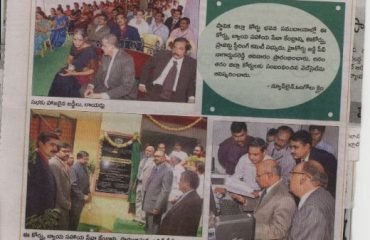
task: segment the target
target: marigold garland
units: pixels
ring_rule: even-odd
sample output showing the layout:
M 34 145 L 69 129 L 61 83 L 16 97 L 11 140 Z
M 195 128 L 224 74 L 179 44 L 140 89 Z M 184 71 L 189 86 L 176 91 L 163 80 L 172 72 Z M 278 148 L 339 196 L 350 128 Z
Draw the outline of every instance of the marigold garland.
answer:
M 134 133 L 131 140 L 128 141 L 124 143 L 120 144 L 115 143 L 109 136 L 110 135 L 106 132 L 104 132 L 104 134 L 103 139 L 107 140 L 110 145 L 117 148 L 124 148 L 133 144 L 133 142 L 138 141 L 140 142 L 140 137 L 138 133 Z
M 165 130 L 170 131 L 176 132 L 183 131 L 189 129 L 193 127 L 200 122 L 204 118 L 200 117 L 193 122 L 188 125 L 181 127 L 170 127 L 163 124 L 159 122 L 159 121 L 155 119 L 150 115 L 146 115 L 151 121 L 159 127 Z

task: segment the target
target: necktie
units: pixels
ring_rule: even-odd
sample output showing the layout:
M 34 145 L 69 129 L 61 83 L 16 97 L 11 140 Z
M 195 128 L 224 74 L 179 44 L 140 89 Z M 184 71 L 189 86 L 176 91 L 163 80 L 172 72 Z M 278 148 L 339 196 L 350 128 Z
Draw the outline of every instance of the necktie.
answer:
M 263 199 L 267 192 L 265 188 L 261 193 L 260 200 L 259 199 L 259 204 L 257 205 L 260 205 L 262 203 Z
M 153 168 L 149 177 L 146 183 L 146 188 L 144 189 L 148 189 L 149 184 L 151 183 L 157 173 L 158 170 L 156 166 L 154 167 Z
M 166 100 L 170 100 L 173 90 L 173 85 L 174 87 L 175 80 L 177 73 L 177 61 L 173 61 L 173 64 L 164 80 L 162 87 L 162 90 L 160 96 L 161 98 Z

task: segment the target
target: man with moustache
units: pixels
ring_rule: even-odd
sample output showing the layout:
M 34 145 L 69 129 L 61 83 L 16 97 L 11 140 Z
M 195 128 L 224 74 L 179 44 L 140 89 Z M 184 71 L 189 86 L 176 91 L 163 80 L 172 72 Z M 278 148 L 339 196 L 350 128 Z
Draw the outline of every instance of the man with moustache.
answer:
M 87 31 L 87 42 L 94 46 L 95 47 L 99 47 L 101 46 L 101 42 L 104 36 L 108 35 L 110 33 L 110 29 L 107 24 L 108 19 L 107 15 L 103 14 L 98 14 L 100 15 L 95 16 L 96 24 L 93 23 L 88 26 Z
M 52 173 L 54 177 L 56 184 L 56 208 L 60 210 L 60 215 L 58 225 L 59 230 L 69 230 L 69 212 L 71 208 L 71 186 L 69 172 L 68 168 L 67 163 L 71 149 L 70 145 L 66 143 L 59 143 L 58 146 L 59 150 L 49 161 L 49 166 Z
M 247 135 L 247 127 L 246 123 L 242 122 L 232 122 L 230 129 L 232 136 L 223 141 L 219 146 L 218 153 L 218 160 L 221 165 L 225 170 L 227 174 L 231 175 L 234 174 L 236 165 L 237 165 L 240 158 L 242 156 L 248 152 L 248 148 L 250 141 L 254 138 Z
M 143 93 L 146 93 L 143 100 L 150 101 L 195 103 L 196 66 L 196 60 L 188 56 L 187 53 L 191 47 L 187 39 L 181 37 L 174 40 L 174 43 L 171 51 L 166 50 L 157 53 L 143 65 L 140 82 L 138 90 Z
M 326 173 L 328 177 L 328 181 L 327 188 L 334 198 L 335 198 L 336 189 L 337 159 L 331 154 L 326 151 L 318 149 L 312 146 L 312 138 L 308 131 L 303 130 L 295 132 L 291 138 L 290 143 L 291 153 L 293 157 L 297 163 L 306 162 L 310 160 L 314 160 L 319 162 L 323 166 Z
M 138 31 L 135 27 L 131 26 L 128 25 L 128 22 L 126 17 L 124 13 L 118 13 L 116 16 L 116 25 L 114 25 L 111 29 L 111 33 L 115 35 L 117 37 L 118 41 L 118 46 L 121 48 L 133 48 L 139 51 L 142 51 L 142 44 L 140 36 Z
M 297 164 L 291 154 L 290 145 L 289 146 L 290 141 L 289 141 L 294 132 L 289 126 L 284 125 L 277 128 L 277 132 L 273 142 L 269 144 L 267 150 L 267 154 L 277 161 L 281 167 L 282 173 L 282 177 L 283 181 L 287 186 L 290 178 L 290 172 L 294 167 Z
M 41 132 L 37 138 L 37 148 L 35 154 L 31 154 L 28 165 L 27 186 L 26 211 L 26 218 L 35 215 L 41 215 L 48 209 L 53 209 L 55 205 L 56 192 L 55 181 L 49 166 L 49 159 L 53 157 L 58 150 L 58 146 L 59 138 L 55 133 L 51 133 Z

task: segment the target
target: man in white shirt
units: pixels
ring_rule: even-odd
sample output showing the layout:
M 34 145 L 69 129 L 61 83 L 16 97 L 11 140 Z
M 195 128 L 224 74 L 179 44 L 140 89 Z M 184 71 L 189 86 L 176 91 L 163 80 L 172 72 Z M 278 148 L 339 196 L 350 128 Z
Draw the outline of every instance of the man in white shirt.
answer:
M 164 14 L 160 12 L 157 12 L 154 17 L 154 21 L 152 21 L 152 23 L 149 27 L 149 34 L 153 34 L 159 36 L 161 40 L 160 45 L 161 46 L 163 46 L 166 42 L 168 38 L 169 34 L 169 30 L 167 26 L 163 23 L 164 18 Z
M 145 20 L 144 17 L 145 13 L 142 9 L 138 10 L 135 17 L 129 21 L 128 25 L 132 26 L 133 27 L 137 28 L 138 31 L 141 37 L 144 33 L 148 33 L 149 29 L 149 25 L 148 24 Z
M 266 150 L 266 144 L 264 140 L 260 138 L 254 138 L 249 144 L 248 149 L 248 153 L 242 156 L 239 160 L 236 166 L 234 174 L 230 178 L 226 179 L 225 187 L 228 191 L 242 194 L 243 195 L 248 195 L 245 193 L 251 193 L 254 191 L 259 191 L 260 187 L 256 180 L 256 164 L 257 164 L 264 160 L 273 159 L 267 155 Z

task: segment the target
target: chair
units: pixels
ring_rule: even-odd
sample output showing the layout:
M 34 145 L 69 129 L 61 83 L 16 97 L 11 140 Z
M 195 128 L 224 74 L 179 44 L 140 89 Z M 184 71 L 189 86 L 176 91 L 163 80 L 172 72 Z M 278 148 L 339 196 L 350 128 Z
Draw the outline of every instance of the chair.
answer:
M 144 53 L 151 55 L 155 55 L 153 54 L 160 49 L 160 47 L 163 43 L 162 38 L 157 35 L 145 33 L 142 36 L 143 41 L 144 45 Z
M 148 59 L 152 57 L 152 56 L 146 53 L 145 53 L 131 49 L 124 49 L 133 59 L 134 60 L 135 72 L 135 77 L 138 81 L 140 79 L 142 67 Z

